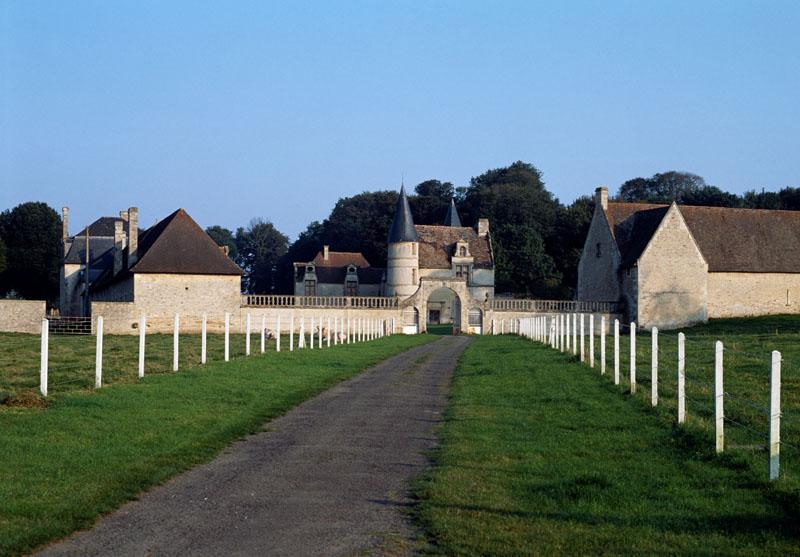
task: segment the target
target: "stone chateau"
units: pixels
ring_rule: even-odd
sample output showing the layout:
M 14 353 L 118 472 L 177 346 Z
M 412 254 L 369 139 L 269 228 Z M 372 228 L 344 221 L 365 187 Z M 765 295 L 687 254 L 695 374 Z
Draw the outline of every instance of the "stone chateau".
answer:
M 577 300 L 624 302 L 628 319 L 646 327 L 677 328 L 717 318 L 800 312 L 797 296 L 800 292 L 800 212 L 694 206 L 609 202 L 607 188 L 597 188 L 594 212 L 579 264 Z

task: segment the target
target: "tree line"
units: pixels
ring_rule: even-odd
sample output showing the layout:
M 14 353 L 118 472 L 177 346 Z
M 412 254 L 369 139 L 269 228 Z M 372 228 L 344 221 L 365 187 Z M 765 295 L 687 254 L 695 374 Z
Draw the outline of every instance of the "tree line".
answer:
M 518 161 L 506 167 L 491 169 L 471 179 L 467 186 L 455 187 L 451 182 L 430 179 L 417 184 L 409 198 L 415 224 L 441 224 L 450 201 L 454 199 L 464 226 L 475 226 L 479 218 L 488 218 L 496 267 L 496 292 L 543 298 L 572 298 L 577 280 L 577 267 L 594 207 L 593 196 L 582 196 L 568 204 L 561 203 L 546 187 L 539 169 L 529 163 Z M 227 246 L 230 257 L 244 270 L 243 291 L 251 293 L 293 293 L 293 263 L 310 261 L 327 243 L 332 250 L 361 252 L 375 268 L 386 265 L 387 237 L 399 193 L 393 188 L 366 192 L 339 199 L 325 220 L 311 222 L 293 243 L 269 221 L 259 218 L 234 231 L 216 224 L 205 229 L 220 246 Z M 61 219 L 57 212 L 42 202 L 28 202 L 0 213 L 0 296 L 47 300 L 50 305 L 57 305 L 61 254 Z M 775 191 L 753 189 L 739 195 L 706 183 L 701 176 L 687 172 L 669 171 L 628 180 L 620 185 L 613 199 L 629 202 L 668 203 L 766 209 L 800 210 L 800 188 L 788 187 Z

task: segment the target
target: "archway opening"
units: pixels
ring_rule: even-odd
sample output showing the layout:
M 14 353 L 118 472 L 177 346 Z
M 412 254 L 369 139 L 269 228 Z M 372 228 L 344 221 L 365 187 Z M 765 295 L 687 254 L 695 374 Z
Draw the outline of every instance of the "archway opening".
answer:
M 453 334 L 454 330 L 457 332 L 461 330 L 461 301 L 456 292 L 449 288 L 445 287 L 441 287 L 431 292 L 427 300 L 426 307 L 426 328 L 429 333 L 440 334 Z

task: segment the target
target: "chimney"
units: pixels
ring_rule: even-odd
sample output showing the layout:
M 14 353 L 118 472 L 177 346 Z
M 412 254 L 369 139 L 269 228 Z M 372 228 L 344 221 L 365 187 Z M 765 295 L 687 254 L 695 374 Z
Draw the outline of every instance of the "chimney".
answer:
M 122 270 L 123 266 L 124 235 L 123 224 L 124 223 L 118 220 L 115 221 L 114 242 L 114 252 L 113 275 L 117 275 Z
M 128 267 L 132 266 L 138 261 L 138 207 L 130 207 L 127 212 L 128 252 Z
M 225 254 L 223 255 L 229 256 L 229 251 L 230 253 L 229 246 L 227 245 L 222 245 L 224 246 L 219 246 L 221 251 Z
M 478 221 L 478 236 L 483 237 L 487 236 L 489 232 L 489 220 L 485 218 L 480 218 Z
M 600 207 L 604 210 L 607 210 L 608 206 L 608 191 L 607 187 L 602 186 L 597 188 L 596 187 L 595 198 L 595 203 L 596 207 Z
M 128 211 L 120 211 L 119 213 L 120 219 L 121 219 L 126 222 L 128 221 L 128 217 L 129 215 Z
M 69 236 L 69 228 L 68 224 L 69 218 L 69 207 L 62 207 L 62 240 L 65 244 Z
M 323 259 L 326 261 L 330 260 L 329 259 L 329 245 L 324 245 L 323 248 Z

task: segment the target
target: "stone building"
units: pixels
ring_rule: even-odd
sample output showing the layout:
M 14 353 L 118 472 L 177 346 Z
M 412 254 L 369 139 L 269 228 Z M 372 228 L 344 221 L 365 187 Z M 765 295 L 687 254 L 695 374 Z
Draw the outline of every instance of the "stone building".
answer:
M 577 294 L 579 301 L 624 301 L 628 319 L 647 327 L 676 328 L 717 318 L 800 312 L 796 297 L 800 292 L 800 212 L 691 206 L 609 202 L 607 188 L 597 188 L 594 213 L 579 264 Z
M 326 244 L 311 262 L 294 262 L 294 295 L 302 296 L 381 296 L 383 289 L 383 279 L 385 270 L 381 268 L 373 268 L 360 252 L 341 252 L 331 251 Z
M 93 308 L 101 303 L 106 320 L 136 318 L 143 313 L 150 319 L 170 321 L 176 312 L 197 320 L 204 313 L 217 320 L 226 312 L 238 314 L 241 303 L 241 270 L 183 209 L 179 209 L 147 230 L 140 231 L 137 226 L 137 211 L 132 207 L 118 218 L 102 217 L 79 234 L 65 241 L 66 254 L 62 276 L 62 300 L 68 311 L 75 309 L 77 315 L 86 314 L 86 305 L 93 314 Z M 88 267 L 86 261 L 85 235 L 88 230 L 89 241 Z M 113 226 L 114 233 L 111 243 L 106 235 Z

